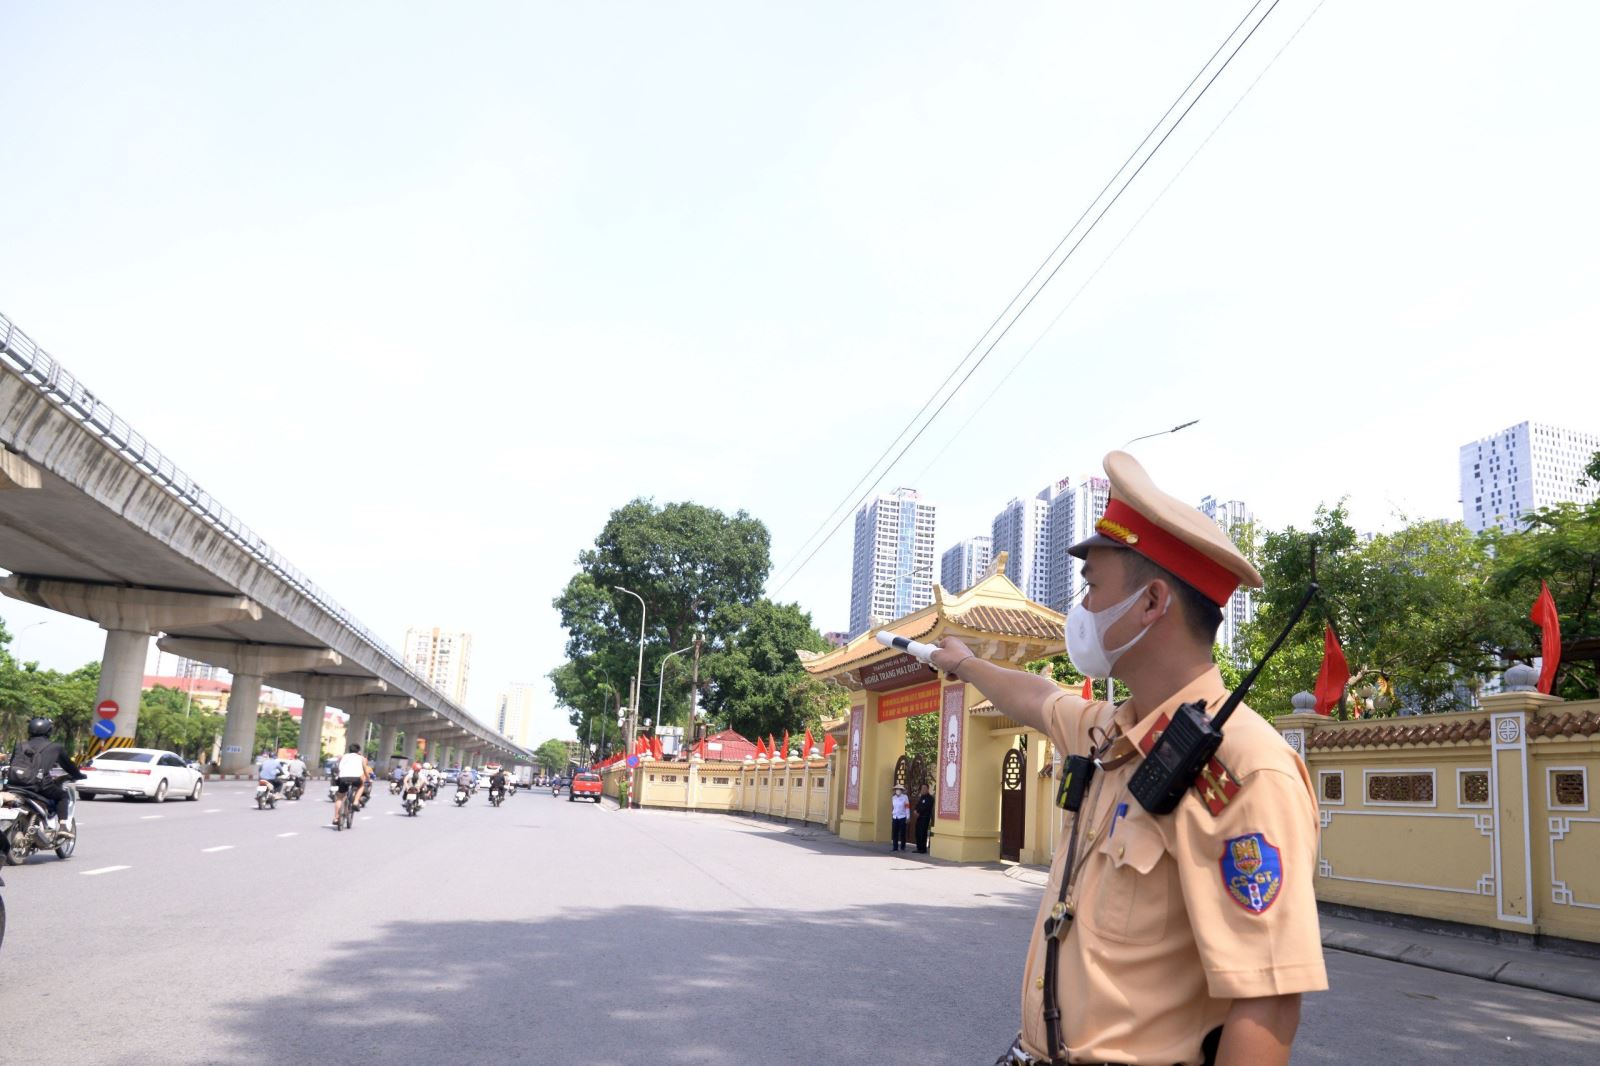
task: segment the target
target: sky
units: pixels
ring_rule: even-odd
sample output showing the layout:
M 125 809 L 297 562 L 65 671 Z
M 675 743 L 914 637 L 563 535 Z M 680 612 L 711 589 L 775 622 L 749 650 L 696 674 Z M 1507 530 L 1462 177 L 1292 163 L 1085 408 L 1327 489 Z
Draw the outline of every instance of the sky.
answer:
M 612 510 L 636 496 L 746 510 L 769 524 L 782 599 L 800 602 L 824 631 L 849 621 L 850 524 L 785 583 L 804 543 L 968 350 L 1247 9 L 1248 3 L 624 3 L 46 4 L 0 1 L 0 309 L 366 625 L 398 645 L 408 624 L 463 628 L 475 634 L 468 708 L 487 721 L 506 682 L 540 679 L 562 660 L 563 633 L 551 604 Z M 1460 517 L 1457 448 L 1527 418 L 1594 431 L 1600 310 L 1600 142 L 1593 137 L 1600 7 L 1584 3 L 1423 5 L 1356 0 L 1284 0 L 883 486 L 912 485 L 938 505 L 938 549 L 981 532 L 1008 499 L 1099 472 L 1100 456 L 1134 437 L 1198 418 L 1197 426 L 1132 448 L 1161 485 L 1182 498 L 1242 498 L 1269 527 L 1308 523 L 1317 505 L 1347 498 L 1358 526 L 1383 530 L 1411 518 Z M 102 637 L 94 625 L 4 602 L 18 656 L 65 669 L 99 657 Z M 572 735 L 552 699 L 534 737 Z

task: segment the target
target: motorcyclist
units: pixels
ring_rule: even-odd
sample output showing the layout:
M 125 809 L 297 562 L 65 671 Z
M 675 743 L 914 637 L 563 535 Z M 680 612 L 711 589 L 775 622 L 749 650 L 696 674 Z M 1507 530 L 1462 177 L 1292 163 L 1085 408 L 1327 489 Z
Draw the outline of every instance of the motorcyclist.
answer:
M 308 769 L 306 764 L 297 754 L 282 762 L 282 768 L 284 776 L 298 780 L 303 784 L 308 774 Z
M 462 769 L 458 777 L 458 785 L 467 789 L 468 793 L 475 793 L 478 786 L 478 775 L 475 768 L 467 767 Z
M 420 801 L 425 783 L 425 771 L 422 763 L 415 761 L 411 764 L 409 771 L 405 773 L 401 780 L 401 791 L 403 797 L 406 792 L 417 792 Z
M 17 787 L 24 788 L 51 801 L 58 822 L 66 817 L 70 804 L 70 798 L 65 786 L 60 780 L 49 776 L 51 769 L 60 768 L 70 780 L 83 780 L 86 776 L 66 754 L 61 744 L 51 739 L 54 726 L 52 719 L 42 716 L 30 718 L 27 726 L 28 738 L 14 749 L 7 770 L 7 780 Z
M 257 762 L 257 774 L 258 780 L 268 783 L 274 793 L 281 794 L 284 776 L 283 763 L 270 751 L 265 751 L 259 758 Z
M 371 769 L 359 743 L 350 743 L 346 753 L 339 758 L 335 771 L 336 784 L 339 793 L 353 792 L 352 802 L 359 802 L 362 791 L 370 777 Z M 336 803 L 333 824 L 339 825 L 339 809 Z
M 431 762 L 424 762 L 423 767 L 423 775 L 424 788 L 427 798 L 431 799 L 436 797 L 440 774 Z
M 504 769 L 497 767 L 489 778 L 489 790 L 492 798 L 497 792 L 503 795 L 506 791 L 506 775 Z

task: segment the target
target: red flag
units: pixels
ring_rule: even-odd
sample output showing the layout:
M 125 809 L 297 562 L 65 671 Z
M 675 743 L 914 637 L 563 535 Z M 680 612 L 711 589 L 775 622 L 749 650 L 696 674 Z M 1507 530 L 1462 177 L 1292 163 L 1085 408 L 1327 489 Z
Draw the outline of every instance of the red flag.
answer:
M 809 758 L 815 745 L 811 732 L 808 727 L 805 732 L 804 738 L 803 755 Z
M 766 752 L 764 747 L 764 743 L 759 737 L 756 742 L 756 755 L 758 758 L 766 756 Z
M 780 750 L 781 754 L 785 757 L 787 757 L 790 751 L 790 736 L 788 731 L 786 730 L 782 746 Z
M 769 758 L 775 758 L 779 756 L 775 741 L 770 733 L 767 742 L 767 747 Z
M 833 753 L 836 746 L 835 738 L 831 735 L 825 735 L 823 753 L 825 757 Z
M 1089 678 L 1085 678 L 1082 688 L 1082 698 L 1091 701 L 1094 699 L 1093 686 L 1093 680 Z
M 1347 662 L 1339 641 L 1331 625 L 1326 624 L 1324 656 L 1314 692 L 1316 713 L 1330 716 L 1333 708 L 1337 707 L 1350 676 Z
M 652 736 L 651 743 L 653 757 L 658 761 L 664 758 L 662 743 L 659 736 Z
M 1542 667 L 1537 686 L 1539 692 L 1550 695 L 1561 656 L 1561 642 L 1558 611 L 1546 582 L 1541 581 L 1541 592 L 1530 613 L 1530 618 L 1540 626 L 1542 633 L 1541 647 Z

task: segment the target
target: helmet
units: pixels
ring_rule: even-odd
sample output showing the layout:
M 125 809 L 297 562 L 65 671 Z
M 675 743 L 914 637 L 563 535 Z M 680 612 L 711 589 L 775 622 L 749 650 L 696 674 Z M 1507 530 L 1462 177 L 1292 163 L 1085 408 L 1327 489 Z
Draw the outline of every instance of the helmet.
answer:
M 424 765 L 424 769 L 433 769 L 433 764 L 430 762 L 425 762 Z
M 30 718 L 27 729 L 29 737 L 48 737 L 53 730 L 53 722 L 50 718 L 42 716 Z
M 419 762 L 414 761 L 411 767 L 413 770 L 417 770 L 422 769 L 423 764 Z

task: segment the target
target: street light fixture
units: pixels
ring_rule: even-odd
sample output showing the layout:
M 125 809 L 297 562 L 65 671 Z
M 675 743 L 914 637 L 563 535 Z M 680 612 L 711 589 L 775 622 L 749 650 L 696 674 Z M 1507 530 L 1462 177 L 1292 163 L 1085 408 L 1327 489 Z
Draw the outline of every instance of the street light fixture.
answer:
M 642 596 L 632 590 L 619 586 L 612 586 L 617 590 L 632 596 L 641 603 L 641 619 L 637 668 L 634 680 L 627 738 L 627 743 L 630 750 L 635 741 L 635 736 L 639 698 L 642 687 L 642 675 L 647 608 Z
M 658 725 L 662 720 L 661 714 L 664 689 L 664 672 L 667 662 L 675 656 L 682 655 L 695 649 L 698 645 L 698 641 L 686 647 L 672 652 L 663 658 L 658 676 L 658 707 L 655 719 Z M 686 728 L 684 739 L 688 739 L 688 733 Z

